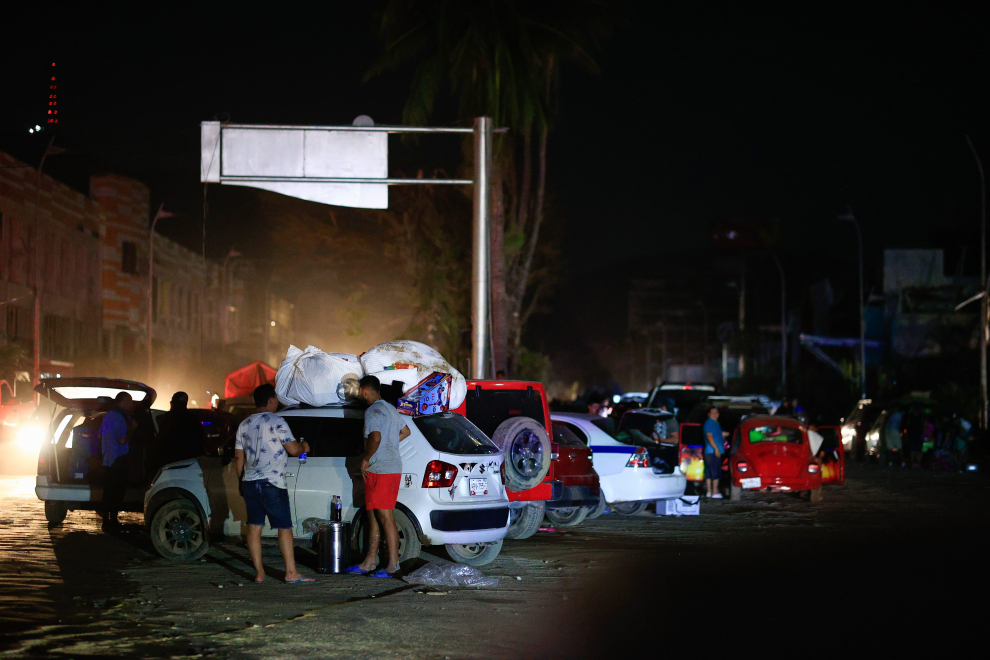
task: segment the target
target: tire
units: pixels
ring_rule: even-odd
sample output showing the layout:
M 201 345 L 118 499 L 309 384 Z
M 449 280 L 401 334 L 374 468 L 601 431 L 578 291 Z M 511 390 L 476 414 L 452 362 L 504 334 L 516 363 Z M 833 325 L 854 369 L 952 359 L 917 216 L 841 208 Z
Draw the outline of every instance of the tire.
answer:
M 448 555 L 454 562 L 471 566 L 483 566 L 492 562 L 499 555 L 503 542 L 501 539 L 490 543 L 468 544 L 446 544 L 445 547 Z
M 548 520 L 556 526 L 565 527 L 573 527 L 578 525 L 585 520 L 590 510 L 588 507 L 567 507 L 563 508 L 555 509 L 546 508 L 545 515 Z
M 506 537 L 512 539 L 525 539 L 534 535 L 539 529 L 545 515 L 545 503 L 541 501 L 526 503 L 523 507 L 510 508 L 510 522 Z
M 649 502 L 627 502 L 623 503 L 617 503 L 608 505 L 612 511 L 624 517 L 630 517 L 635 516 L 645 511 L 648 506 Z
M 210 549 L 206 523 L 197 506 L 187 499 L 176 499 L 165 504 L 155 514 L 149 529 L 152 542 L 157 552 L 163 557 L 169 560 L 191 562 L 201 557 Z
M 809 491 L 810 499 L 810 503 L 821 503 L 823 496 L 823 490 L 820 486 L 819 488 L 815 489 Z
M 741 501 L 743 494 L 743 490 L 741 486 L 731 485 L 730 492 L 730 501 Z
M 393 515 L 399 536 L 399 560 L 400 564 L 408 560 L 418 558 L 422 550 L 422 544 L 417 530 L 414 524 L 406 513 L 399 509 L 393 509 Z M 353 534 L 354 542 L 351 547 L 358 553 L 352 559 L 356 563 L 363 560 L 367 552 L 367 539 L 365 534 L 366 522 L 366 513 L 363 508 L 356 517 Z M 382 535 L 382 545 L 385 539 Z M 384 544 L 381 550 L 384 551 Z
M 594 507 L 589 507 L 585 520 L 594 520 L 601 516 L 605 512 L 607 505 L 603 492 L 600 491 L 598 505 Z
M 65 520 L 68 511 L 67 504 L 61 501 L 45 501 L 44 504 L 45 518 L 50 525 L 56 525 L 61 524 Z
M 527 490 L 536 486 L 544 479 L 549 470 L 551 459 L 551 450 L 550 441 L 545 428 L 539 422 L 527 417 L 515 417 L 503 421 L 497 428 L 492 436 L 492 440 L 502 451 L 505 459 L 503 465 L 506 486 L 511 490 L 517 492 Z

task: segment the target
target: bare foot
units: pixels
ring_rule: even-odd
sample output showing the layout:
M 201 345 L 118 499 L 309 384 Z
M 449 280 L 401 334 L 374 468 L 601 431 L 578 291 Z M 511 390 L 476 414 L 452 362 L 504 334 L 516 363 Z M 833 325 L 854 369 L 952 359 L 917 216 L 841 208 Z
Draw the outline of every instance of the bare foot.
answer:
M 306 583 L 315 582 L 315 579 L 302 576 L 300 573 L 296 572 L 294 573 L 286 573 L 284 580 L 287 583 Z
M 261 583 L 265 581 L 266 576 L 264 572 L 262 572 L 257 574 L 254 580 L 255 583 Z
M 371 572 L 375 570 L 377 564 L 371 563 L 370 566 L 367 562 L 363 562 L 358 565 L 362 571 Z
M 397 564 L 393 566 L 389 565 L 386 569 L 384 570 L 390 574 L 394 574 L 400 571 L 401 567 Z

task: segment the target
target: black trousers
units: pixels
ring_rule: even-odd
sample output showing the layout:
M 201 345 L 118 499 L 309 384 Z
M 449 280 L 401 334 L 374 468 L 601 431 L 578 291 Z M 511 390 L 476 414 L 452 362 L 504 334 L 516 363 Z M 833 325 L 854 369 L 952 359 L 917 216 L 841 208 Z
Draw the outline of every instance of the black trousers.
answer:
M 105 513 L 111 519 L 115 520 L 119 511 L 122 509 L 128 481 L 129 454 L 126 454 L 117 458 L 112 465 L 105 468 L 103 483 L 103 493 L 102 502 Z

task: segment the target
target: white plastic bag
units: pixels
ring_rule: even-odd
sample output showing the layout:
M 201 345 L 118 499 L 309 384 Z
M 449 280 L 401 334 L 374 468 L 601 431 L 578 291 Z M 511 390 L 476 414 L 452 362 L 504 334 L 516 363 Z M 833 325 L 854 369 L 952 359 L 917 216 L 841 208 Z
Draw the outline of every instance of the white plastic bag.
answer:
M 485 576 L 479 569 L 466 565 L 451 563 L 431 562 L 413 572 L 402 579 L 409 584 L 417 584 L 435 586 L 488 587 L 495 587 L 499 583 L 497 578 Z
M 280 401 L 285 405 L 296 405 L 303 403 L 314 406 L 321 406 L 344 401 L 346 388 L 344 381 L 351 379 L 360 379 L 363 375 L 363 369 L 357 355 L 341 353 L 326 353 L 311 345 L 304 350 L 291 345 L 276 375 L 276 392 Z
M 397 340 L 382 343 L 372 348 L 359 357 L 365 373 L 375 374 L 394 364 L 406 364 L 414 366 L 418 371 L 418 378 L 407 390 L 434 372 L 449 373 L 452 378 L 449 404 L 451 409 L 459 407 L 466 397 L 467 388 L 464 376 L 457 370 L 438 352 L 425 344 L 408 340 Z

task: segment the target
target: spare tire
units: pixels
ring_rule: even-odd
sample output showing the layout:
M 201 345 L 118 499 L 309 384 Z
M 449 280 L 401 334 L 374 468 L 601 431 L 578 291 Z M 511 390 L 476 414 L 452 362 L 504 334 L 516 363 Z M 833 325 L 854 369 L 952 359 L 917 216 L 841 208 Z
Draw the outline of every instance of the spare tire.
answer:
M 515 492 L 527 490 L 536 486 L 544 479 L 549 470 L 551 458 L 550 440 L 543 425 L 530 417 L 513 417 L 502 422 L 496 429 L 491 439 L 502 450 L 504 457 L 503 469 L 507 488 Z

